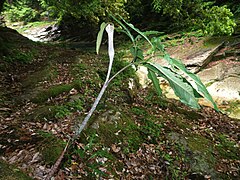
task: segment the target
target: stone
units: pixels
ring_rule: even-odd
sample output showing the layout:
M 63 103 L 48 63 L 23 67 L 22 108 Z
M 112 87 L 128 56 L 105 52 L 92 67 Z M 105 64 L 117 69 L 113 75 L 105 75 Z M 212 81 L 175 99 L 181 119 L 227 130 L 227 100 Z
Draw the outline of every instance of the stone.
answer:
M 228 77 L 221 81 L 216 82 L 211 85 L 208 87 L 207 88 L 210 93 L 214 98 L 215 100 L 219 101 L 226 100 L 224 101 L 236 100 L 240 100 L 240 78 L 238 77 Z
M 147 76 L 148 72 L 146 67 L 142 66 L 139 66 L 137 71 L 136 72 L 137 75 L 139 79 L 139 84 L 144 88 L 145 88 L 149 85 L 150 81 Z
M 225 78 L 232 76 L 239 76 L 240 74 L 240 63 L 232 63 L 234 64 L 224 62 L 220 62 L 215 65 L 209 68 L 203 70 L 198 73 L 198 75 L 204 84 L 205 83 L 211 83 L 211 82 L 223 80 Z
M 230 113 L 228 116 L 232 118 L 240 119 L 240 107 L 236 108 L 238 109 L 235 109 L 231 112 Z
M 203 83 L 210 83 L 214 81 L 222 80 L 224 77 L 223 72 L 226 71 L 226 65 L 223 63 L 218 63 L 218 64 L 210 68 L 205 69 L 199 72 L 198 75 Z

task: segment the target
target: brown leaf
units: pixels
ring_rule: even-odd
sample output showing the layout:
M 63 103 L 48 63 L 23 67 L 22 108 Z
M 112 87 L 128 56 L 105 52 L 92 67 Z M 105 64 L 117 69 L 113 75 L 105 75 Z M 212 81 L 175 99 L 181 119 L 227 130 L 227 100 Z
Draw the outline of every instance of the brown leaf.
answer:
M 111 147 L 113 151 L 113 152 L 118 153 L 121 149 L 122 148 L 118 147 L 114 144 L 113 143 Z

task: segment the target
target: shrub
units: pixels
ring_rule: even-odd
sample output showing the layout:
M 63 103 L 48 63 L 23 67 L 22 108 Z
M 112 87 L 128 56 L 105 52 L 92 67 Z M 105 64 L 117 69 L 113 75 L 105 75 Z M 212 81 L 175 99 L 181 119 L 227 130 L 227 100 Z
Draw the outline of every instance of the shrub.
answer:
M 221 35 L 225 34 L 230 35 L 232 34 L 236 25 L 233 19 L 233 14 L 230 9 L 225 6 L 216 6 L 213 2 L 200 0 L 193 1 L 189 0 L 174 0 L 170 1 L 162 0 L 153 0 L 152 2 L 153 10 L 158 13 L 168 16 L 173 20 L 173 24 L 182 27 L 188 27 L 194 29 L 201 29 L 205 34 L 216 35 Z
M 204 18 L 203 23 L 203 31 L 205 34 L 216 35 L 222 35 L 226 34 L 230 35 L 234 32 L 234 28 L 236 25 L 236 24 L 232 18 L 233 17 L 233 13 L 225 6 L 217 7 L 219 6 L 213 6 L 212 8 L 207 10 L 206 15 L 205 13 L 206 18 Z
M 4 13 L 9 21 L 14 22 L 20 21 L 29 22 L 36 20 L 38 16 L 39 15 L 37 11 L 23 4 L 22 4 L 18 6 L 12 5 L 6 5 L 6 11 Z

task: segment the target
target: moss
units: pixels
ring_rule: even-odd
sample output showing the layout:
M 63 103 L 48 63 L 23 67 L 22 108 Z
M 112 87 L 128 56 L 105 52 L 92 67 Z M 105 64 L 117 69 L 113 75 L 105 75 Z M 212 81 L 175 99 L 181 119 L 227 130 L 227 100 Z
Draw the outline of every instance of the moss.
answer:
M 191 150 L 191 151 L 195 152 L 199 152 L 197 153 L 201 154 L 202 158 L 204 158 L 208 163 L 213 164 L 215 163 L 215 159 L 213 155 L 213 146 L 211 142 L 212 141 L 210 141 L 204 137 L 199 135 L 193 135 L 189 137 L 188 136 L 187 141 L 188 145 Z
M 143 116 L 147 115 L 147 113 L 146 109 L 145 109 L 141 107 L 132 107 L 131 109 L 132 113 L 138 116 Z
M 139 127 L 139 131 L 140 129 L 142 140 L 143 138 L 146 142 L 155 144 L 160 140 L 161 136 L 161 128 L 163 127 L 161 123 L 160 125 L 158 120 L 157 122 L 153 117 L 149 117 L 144 119 L 143 118 L 141 126 Z
M 209 37 L 205 39 L 204 43 L 204 47 L 209 48 L 215 47 L 217 45 L 221 44 L 223 42 L 234 42 L 234 39 L 236 38 L 229 36 L 222 36 L 218 37 Z
M 192 126 L 187 122 L 186 123 L 185 119 L 178 117 L 177 117 L 173 120 L 173 124 L 174 123 L 181 129 L 188 129 L 186 128 L 191 129 Z
M 238 99 L 237 101 L 233 101 L 229 102 L 228 107 L 230 107 L 225 110 L 228 112 L 234 112 L 240 110 L 239 106 L 240 108 L 240 102 Z
M 209 149 L 209 147 L 211 144 L 209 140 L 202 136 L 198 135 L 194 135 L 190 137 L 188 137 L 188 141 L 187 139 L 190 148 L 192 149 L 190 150 L 196 151 L 200 151 L 202 152 L 206 150 L 207 149 Z
M 189 144 L 187 144 L 190 149 L 190 153 L 191 151 L 189 162 L 190 160 L 190 168 L 192 172 L 200 173 L 205 174 L 211 175 L 213 179 L 219 179 L 219 175 L 215 170 L 215 168 L 217 161 L 216 157 L 214 153 L 214 149 L 213 145 L 211 141 L 202 136 L 198 135 L 195 134 L 190 137 L 188 137 L 187 142 Z
M 234 118 L 237 120 L 240 119 L 239 116 L 240 118 L 240 101 L 238 100 L 234 101 L 232 101 L 228 102 L 227 106 L 226 104 L 222 104 L 223 113 L 224 112 L 226 112 L 227 113 L 229 117 Z
M 33 110 L 32 112 L 27 114 L 26 118 L 32 121 L 41 120 L 51 119 L 52 121 L 55 117 L 56 113 L 56 106 L 48 106 L 44 105 L 46 106 L 38 107 L 38 108 Z
M 10 165 L 5 162 L 1 160 L 0 161 L 0 180 L 29 180 L 33 179 L 31 178 L 25 174 L 20 170 L 14 166 Z
M 176 109 L 175 109 L 177 113 L 178 113 L 184 116 L 186 119 L 191 120 L 198 120 L 204 117 L 195 111 L 191 110 L 187 110 L 180 108 L 176 107 Z
M 27 77 L 22 83 L 23 87 L 26 88 L 32 87 L 38 83 L 39 82 L 44 81 L 51 80 L 57 76 L 57 72 L 55 68 L 51 66 L 47 66 L 40 70 L 35 72 Z
M 53 165 L 59 157 L 61 154 L 65 146 L 65 142 L 57 138 L 51 134 L 50 133 L 40 132 L 40 135 L 44 138 L 40 146 L 39 147 L 39 152 L 41 153 L 46 164 Z
M 42 103 L 46 101 L 50 98 L 53 97 L 53 98 L 63 93 L 63 92 L 67 92 L 71 90 L 74 87 L 71 85 L 66 84 L 63 84 L 59 85 L 53 86 L 46 90 L 40 91 L 33 99 L 32 97 L 32 102 L 37 103 Z
M 98 131 L 101 136 L 101 141 L 105 144 L 109 146 L 110 146 L 115 143 L 119 143 L 121 142 L 123 143 L 123 147 L 125 150 L 126 151 L 134 151 L 138 149 L 143 140 L 142 139 L 140 133 L 136 124 L 130 119 L 125 115 L 120 115 L 122 116 L 120 120 L 113 124 L 109 123 L 104 123 L 100 124 L 100 127 Z
M 112 144 L 116 144 L 120 143 L 121 145 L 122 150 L 127 153 L 130 152 L 136 151 L 144 140 L 141 135 L 139 128 L 129 116 L 125 114 L 121 110 L 121 114 L 117 120 L 109 120 L 108 117 L 97 116 L 92 119 L 90 123 L 90 127 L 85 130 L 85 137 L 81 137 L 81 142 L 85 142 L 87 137 L 91 134 L 97 133 L 99 136 L 99 143 L 103 144 L 106 146 L 111 147 Z M 98 128 L 94 129 L 92 125 L 97 124 Z M 114 109 L 112 115 L 115 116 L 114 113 L 119 112 L 115 110 Z M 107 118 L 107 120 L 102 120 L 103 118 Z M 104 115 L 104 112 L 100 113 Z
M 227 159 L 240 160 L 240 156 L 239 149 L 236 145 L 236 143 L 228 139 L 226 135 L 222 134 L 221 133 L 218 137 L 219 144 L 217 144 L 216 148 L 219 154 L 222 158 Z

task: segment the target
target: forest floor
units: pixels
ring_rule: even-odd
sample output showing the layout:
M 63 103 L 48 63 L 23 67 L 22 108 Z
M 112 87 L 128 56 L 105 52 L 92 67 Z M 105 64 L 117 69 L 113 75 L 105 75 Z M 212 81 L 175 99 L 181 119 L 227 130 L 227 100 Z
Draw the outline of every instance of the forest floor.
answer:
M 164 98 L 158 98 L 154 90 L 150 87 L 144 89 L 139 86 L 133 69 L 129 69 L 115 79 L 110 86 L 105 94 L 89 124 L 81 136 L 67 152 L 59 170 L 55 175 L 55 179 L 186 179 L 238 179 L 240 166 L 239 137 L 239 120 L 231 118 L 208 107 L 202 106 L 202 110 L 194 110 L 189 108 L 177 101 Z M 69 137 L 73 135 L 75 125 L 81 122 L 95 99 L 104 81 L 107 69 L 108 59 L 106 54 L 98 55 L 85 50 L 68 48 L 54 45 L 32 42 L 15 31 L 5 28 L 0 28 L 0 35 L 7 47 L 6 52 L 7 56 L 3 56 L 0 61 L 0 179 L 44 179 L 61 153 Z M 116 54 L 113 73 L 125 66 L 127 62 L 121 61 L 125 54 L 121 52 Z M 129 89 L 129 78 L 134 79 L 135 85 L 133 89 Z

